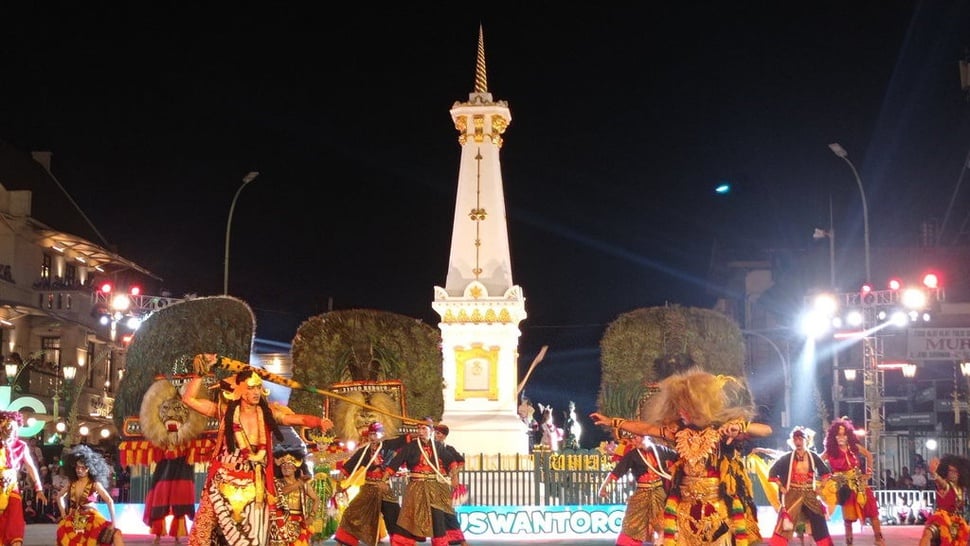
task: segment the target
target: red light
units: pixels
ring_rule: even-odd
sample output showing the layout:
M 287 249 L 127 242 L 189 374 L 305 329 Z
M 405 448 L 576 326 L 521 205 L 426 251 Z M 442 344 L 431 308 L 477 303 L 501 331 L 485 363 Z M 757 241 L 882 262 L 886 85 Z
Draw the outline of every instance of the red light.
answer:
M 139 295 L 141 291 L 140 287 L 136 286 L 134 286 L 130 288 L 130 294 L 135 296 Z
M 939 287 L 939 280 L 936 274 L 930 273 L 925 275 L 923 279 L 923 284 L 928 288 L 934 289 Z
M 123 336 L 122 340 L 125 345 L 129 345 L 133 338 L 133 334 L 128 334 Z
M 901 287 L 901 282 L 897 279 L 893 278 L 895 279 L 890 279 L 889 283 L 888 284 L 890 290 L 899 290 Z
M 862 295 L 863 294 L 867 294 L 871 292 L 872 291 L 872 287 L 868 284 L 864 284 L 861 288 Z
M 113 288 L 111 284 L 109 283 L 105 283 L 101 285 L 100 290 L 102 292 L 107 294 L 111 292 Z

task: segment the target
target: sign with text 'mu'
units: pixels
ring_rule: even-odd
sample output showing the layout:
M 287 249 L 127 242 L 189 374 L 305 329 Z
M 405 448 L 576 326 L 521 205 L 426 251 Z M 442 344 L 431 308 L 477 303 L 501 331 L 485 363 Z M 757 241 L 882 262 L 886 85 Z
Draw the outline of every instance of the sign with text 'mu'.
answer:
M 958 361 L 970 360 L 970 328 L 909 328 L 907 332 L 907 358 L 911 360 L 935 360 Z

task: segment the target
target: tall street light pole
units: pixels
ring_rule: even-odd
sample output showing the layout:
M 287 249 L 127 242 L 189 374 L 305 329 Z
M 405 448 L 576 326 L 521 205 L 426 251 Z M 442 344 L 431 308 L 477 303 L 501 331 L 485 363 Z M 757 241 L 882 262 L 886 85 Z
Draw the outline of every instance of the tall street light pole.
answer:
M 865 269 L 866 275 L 865 280 L 868 284 L 871 280 L 870 253 L 870 237 L 867 200 L 861 178 L 855 166 L 848 158 L 846 150 L 838 143 L 830 143 L 829 147 L 835 155 L 841 158 L 848 164 L 854 175 L 860 193 L 863 211 L 864 231 Z
M 230 248 L 230 238 L 232 219 L 237 200 L 244 187 L 255 179 L 260 173 L 256 171 L 251 171 L 242 179 L 242 183 L 233 197 L 229 211 L 226 228 L 225 243 L 224 272 L 224 279 L 223 294 L 228 295 L 229 254 Z
M 828 230 L 815 228 L 813 239 L 827 238 L 829 246 L 829 257 L 830 289 L 834 292 L 839 292 L 836 284 L 835 265 L 835 236 L 832 198 L 830 193 L 829 200 L 829 208 L 830 218 Z M 836 345 L 833 349 L 833 363 L 832 367 L 833 377 L 833 401 L 834 417 L 838 418 L 840 414 L 841 389 L 839 372 L 840 373 L 838 348 Z
M 791 412 L 792 408 L 791 396 L 792 390 L 791 367 L 790 362 L 777 344 L 769 337 L 759 331 L 743 329 L 740 331 L 744 335 L 748 335 L 756 337 L 767 343 L 773 348 L 781 363 L 784 381 L 784 409 L 781 421 L 781 427 L 789 427 L 792 420 Z

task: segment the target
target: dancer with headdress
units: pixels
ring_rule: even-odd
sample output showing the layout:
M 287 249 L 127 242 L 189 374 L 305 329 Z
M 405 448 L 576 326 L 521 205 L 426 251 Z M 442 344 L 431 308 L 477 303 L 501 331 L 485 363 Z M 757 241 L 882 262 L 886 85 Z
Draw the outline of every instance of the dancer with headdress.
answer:
M 386 463 L 382 487 L 390 488 L 386 482 L 402 465 L 408 468 L 408 483 L 403 498 L 397 524 L 407 535 L 391 534 L 391 544 L 395 546 L 414 546 L 416 541 L 421 542 L 430 537 L 431 546 L 445 546 L 449 545 L 447 514 L 454 514 L 451 492 L 432 482 L 453 483 L 449 477 L 452 466 L 457 464 L 447 447 L 431 437 L 434 422 L 428 418 L 425 424 L 419 425 L 417 438 L 403 446 L 393 458 Z
M 832 472 L 830 482 L 834 487 L 823 488 L 823 495 L 829 495 L 828 504 L 832 504 L 831 496 L 833 492 L 837 497 L 834 501 L 842 507 L 846 545 L 853 544 L 853 523 L 860 519 L 863 525 L 868 518 L 872 526 L 876 546 L 885 546 L 876 498 L 868 482 L 871 477 L 873 465 L 873 454 L 861 444 L 856 436 L 853 424 L 846 416 L 833 421 L 828 429 L 825 440 L 825 449 L 821 457 L 829 466 Z
M 280 449 L 275 452 L 274 461 L 276 469 L 275 486 L 277 493 L 276 505 L 272 515 L 269 542 L 269 546 L 309 546 L 312 534 L 310 526 L 312 517 L 319 507 L 320 499 L 315 489 L 310 483 L 309 470 L 304 461 L 306 454 L 302 447 L 287 449 Z
M 669 448 L 652 442 L 648 436 L 634 436 L 638 441 L 634 447 L 623 454 L 613 469 L 607 476 L 599 491 L 601 497 L 608 496 L 607 486 L 630 473 L 636 481 L 636 490 L 627 500 L 627 505 L 620 532 L 615 543 L 616 546 L 639 546 L 646 541 L 653 542 L 663 534 L 664 510 L 668 487 L 671 479 L 671 468 L 677 457 L 676 452 Z
M 647 400 L 643 422 L 610 417 L 595 412 L 590 415 L 596 425 L 604 425 L 640 436 L 652 436 L 672 443 L 680 459 L 674 466 L 672 486 L 666 502 L 664 521 L 664 544 L 727 546 L 746 546 L 761 540 L 753 491 L 741 451 L 743 441 L 752 437 L 770 436 L 772 430 L 769 425 L 750 421 L 756 413 L 749 391 L 743 380 L 731 376 L 715 375 L 693 368 L 668 377 L 659 383 L 659 390 Z
M 833 542 L 828 531 L 826 520 L 826 511 L 816 492 L 816 480 L 829 473 L 829 469 L 821 457 L 812 450 L 815 433 L 811 428 L 795 426 L 789 435 L 788 444 L 793 451 L 780 456 L 772 465 L 768 472 L 770 482 L 777 486 L 781 497 L 781 509 L 774 533 L 769 542 L 769 546 L 786 546 L 793 534 L 797 532 L 804 543 L 804 526 L 808 525 L 811 535 L 817 546 L 832 546 Z
M 280 425 L 329 429 L 334 425 L 329 419 L 308 415 L 296 414 L 281 405 L 270 405 L 267 400 L 268 392 L 258 374 L 248 369 L 219 382 L 219 402 L 200 397 L 204 378 L 199 374 L 188 382 L 181 400 L 189 407 L 205 416 L 218 418 L 219 424 L 213 458 L 209 466 L 196 517 L 189 538 L 190 546 L 208 546 L 212 544 L 239 546 L 262 546 L 268 543 L 270 510 L 277 496 L 273 474 L 274 463 L 273 459 L 274 439 L 283 441 Z M 223 357 L 213 354 L 195 356 L 193 362 L 197 374 L 208 373 L 211 367 L 221 364 Z
M 24 469 L 34 484 L 35 498 L 46 504 L 47 500 L 36 464 L 27 443 L 20 439 L 19 430 L 23 423 L 22 414 L 18 411 L 0 411 L 0 465 L 0 545 L 12 545 L 23 542 L 26 524 L 22 494 L 19 481 L 19 473 Z
M 949 546 L 966 545 L 970 539 L 970 526 L 964 516 L 964 512 L 970 490 L 970 461 L 967 457 L 955 455 L 945 455 L 941 458 L 930 459 L 928 470 L 936 489 L 936 506 L 926 523 L 918 546 Z
M 334 539 L 337 543 L 345 546 L 372 545 L 376 544 L 390 532 L 394 535 L 407 534 L 396 525 L 400 509 L 397 498 L 388 488 L 382 487 L 384 475 L 384 465 L 409 439 L 408 435 L 384 440 L 384 426 L 376 421 L 369 424 L 365 433 L 367 442 L 359 448 L 345 461 L 338 466 L 347 480 L 362 474 L 363 480 L 358 492 L 346 507 L 341 517 Z

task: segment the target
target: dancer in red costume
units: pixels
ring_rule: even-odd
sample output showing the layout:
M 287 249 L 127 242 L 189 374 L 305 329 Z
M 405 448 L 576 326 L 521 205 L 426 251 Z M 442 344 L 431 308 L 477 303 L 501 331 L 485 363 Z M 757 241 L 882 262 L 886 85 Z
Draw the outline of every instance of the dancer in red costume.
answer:
M 449 479 L 451 467 L 457 463 L 445 445 L 431 438 L 433 421 L 419 427 L 418 438 L 408 443 L 386 464 L 383 487 L 389 487 L 386 481 L 403 465 L 409 469 L 409 481 L 402 502 L 397 524 L 408 536 L 391 533 L 391 546 L 414 546 L 415 542 L 424 542 L 426 537 L 431 537 L 431 546 L 445 546 L 449 545 L 447 514 L 455 514 L 450 490 L 438 487 L 435 481 L 447 482 L 457 485 L 457 478 Z
M 331 420 L 316 416 L 296 414 L 281 405 L 270 405 L 265 398 L 268 394 L 259 375 L 251 371 L 242 371 L 221 382 L 223 402 L 199 397 L 204 378 L 198 375 L 189 382 L 182 397 L 184 404 L 206 416 L 218 418 L 220 423 L 213 460 L 209 467 L 196 518 L 189 536 L 189 544 L 193 546 L 208 546 L 212 544 L 239 546 L 265 546 L 269 539 L 269 514 L 277 496 L 273 473 L 274 464 L 273 457 L 274 439 L 283 440 L 279 425 L 314 427 L 326 430 L 333 427 Z M 207 373 L 212 366 L 223 365 L 229 360 L 214 354 L 197 355 L 193 361 L 196 373 Z
M 949 546 L 966 545 L 970 539 L 970 526 L 963 516 L 963 511 L 966 505 L 968 491 L 970 491 L 970 458 L 954 455 L 946 455 L 939 459 L 932 459 L 929 463 L 929 473 L 936 487 L 936 508 L 927 521 L 918 546 Z
M 62 517 L 57 527 L 56 546 L 95 546 L 106 544 L 117 546 L 124 546 L 122 533 L 114 527 L 115 515 L 113 499 L 106 490 L 112 470 L 103 457 L 85 444 L 79 444 L 70 449 L 63 459 L 64 464 L 63 468 L 69 479 L 69 483 L 58 493 L 58 503 Z M 94 505 L 99 500 L 106 505 L 110 520 L 105 519 Z
M 837 502 L 842 508 L 846 545 L 853 544 L 853 523 L 858 520 L 870 520 L 873 529 L 875 546 L 885 546 L 885 541 L 882 534 L 878 506 L 873 492 L 868 483 L 871 476 L 873 465 L 873 454 L 857 440 L 852 422 L 846 417 L 832 421 L 825 439 L 825 450 L 821 457 L 829 466 L 832 472 L 831 478 L 836 485 L 838 498 Z M 861 466 L 864 458 L 865 467 Z
M 20 471 L 25 468 L 34 485 L 36 498 L 46 505 L 47 501 L 35 462 L 32 458 L 28 444 L 19 438 L 19 429 L 22 424 L 22 414 L 18 411 L 0 411 L 0 465 L 0 546 L 15 546 L 23 543 L 25 528 L 25 521 L 22 497 L 18 481 Z

